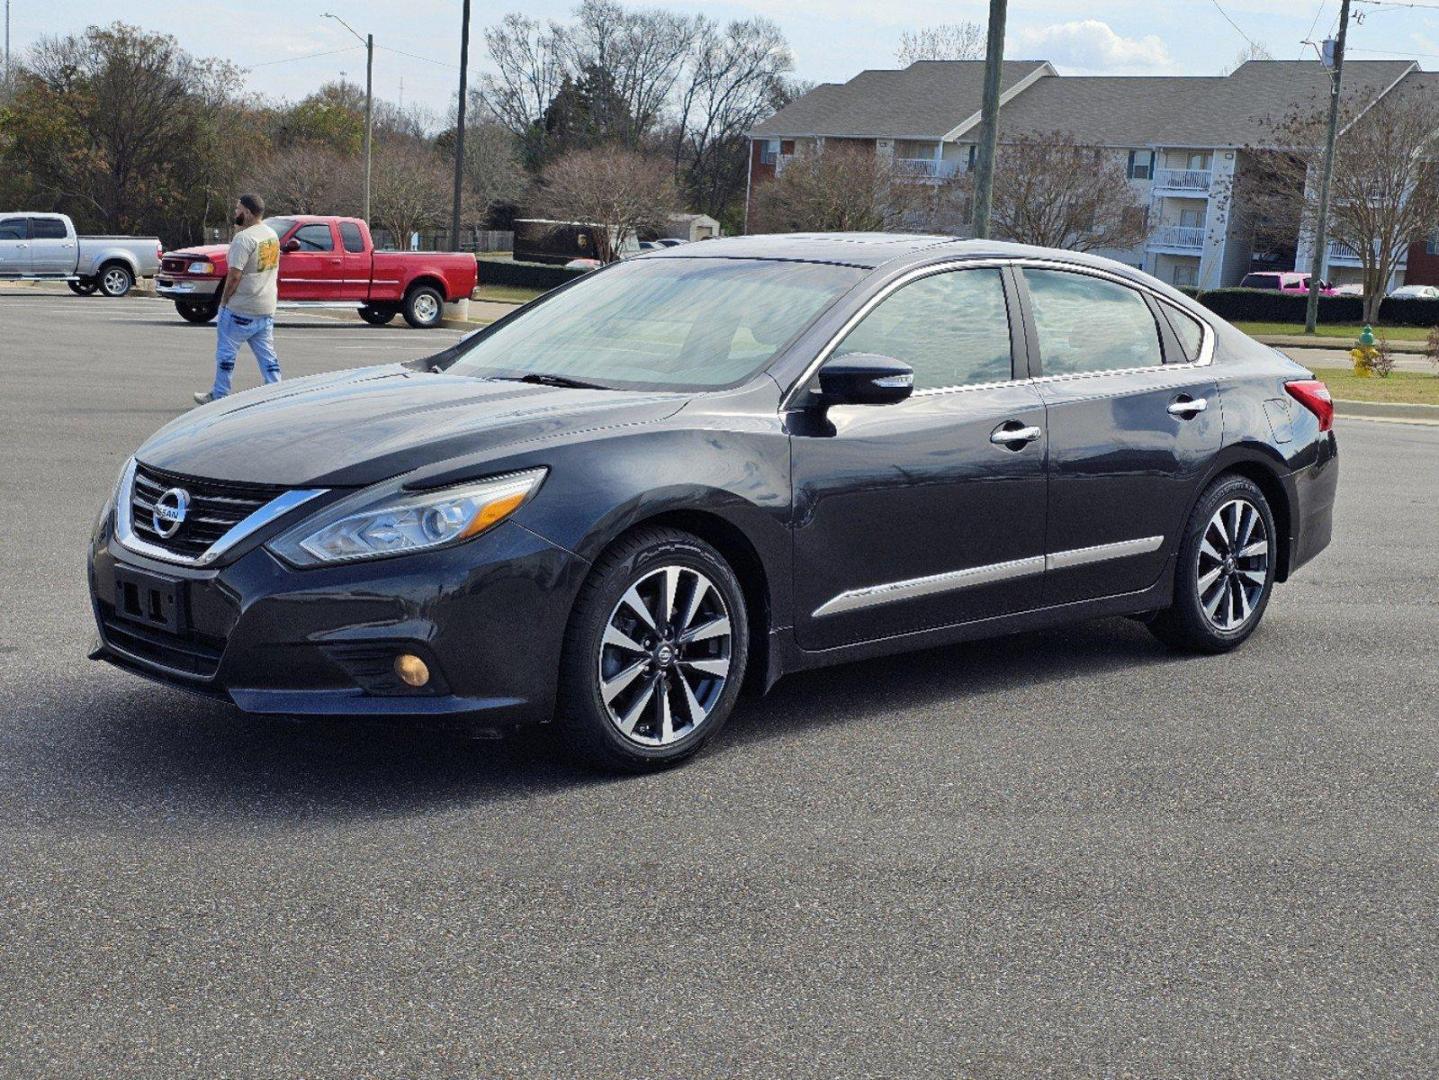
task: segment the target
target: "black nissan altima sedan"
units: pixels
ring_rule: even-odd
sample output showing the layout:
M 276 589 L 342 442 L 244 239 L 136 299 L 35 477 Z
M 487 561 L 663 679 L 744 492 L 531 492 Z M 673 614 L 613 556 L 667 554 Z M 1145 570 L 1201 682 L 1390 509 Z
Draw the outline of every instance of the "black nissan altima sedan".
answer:
M 1273 589 L 1329 543 L 1338 469 L 1329 392 L 1312 374 L 1151 277 L 1109 260 L 1052 250 L 933 236 L 830 234 L 726 239 L 658 251 L 586 275 L 426 359 L 294 380 L 225 398 L 170 422 L 128 460 L 94 532 L 88 563 L 100 658 L 137 674 L 226 699 L 252 714 L 448 717 L 498 732 L 526 723 L 553 724 L 574 751 L 600 766 L 642 769 L 685 759 L 718 733 L 746 685 L 762 693 L 786 672 L 1101 616 L 1134 615 L 1171 647 L 1217 654 L 1243 643 L 1261 620 Z

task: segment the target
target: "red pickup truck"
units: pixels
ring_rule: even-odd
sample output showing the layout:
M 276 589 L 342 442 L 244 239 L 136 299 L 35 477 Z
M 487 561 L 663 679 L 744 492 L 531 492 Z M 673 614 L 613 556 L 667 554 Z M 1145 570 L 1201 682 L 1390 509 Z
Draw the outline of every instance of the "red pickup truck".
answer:
M 286 306 L 357 306 L 360 316 L 371 325 L 384 325 L 401 313 L 412 328 L 429 328 L 441 323 L 443 304 L 470 297 L 478 273 L 474 256 L 461 253 L 376 251 L 366 222 L 357 218 L 303 215 L 265 218 L 280 239 L 279 302 Z M 179 314 L 189 322 L 206 322 L 215 317 L 227 266 L 227 245 L 208 245 L 164 253 L 156 282 L 156 293 L 174 301 Z

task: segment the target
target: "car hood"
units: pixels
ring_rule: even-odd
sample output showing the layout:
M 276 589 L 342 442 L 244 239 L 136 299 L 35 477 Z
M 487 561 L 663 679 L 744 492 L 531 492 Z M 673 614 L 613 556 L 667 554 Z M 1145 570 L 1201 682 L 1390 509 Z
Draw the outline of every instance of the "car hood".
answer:
M 224 262 L 228 255 L 228 245 L 198 245 L 164 252 L 164 257 L 182 257 L 188 259 L 198 259 L 203 258 L 212 261 Z
M 233 482 L 300 487 L 364 486 L 430 464 L 586 431 L 658 421 L 679 412 L 687 400 L 683 395 L 613 390 L 572 389 L 416 371 L 396 364 L 294 380 L 248 392 L 193 410 L 162 428 L 136 452 L 145 465 L 179 474 Z

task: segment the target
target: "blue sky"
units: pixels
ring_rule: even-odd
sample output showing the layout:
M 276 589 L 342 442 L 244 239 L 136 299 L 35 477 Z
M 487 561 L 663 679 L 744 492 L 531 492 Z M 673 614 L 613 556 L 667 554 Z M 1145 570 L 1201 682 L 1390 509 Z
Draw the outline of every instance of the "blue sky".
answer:
M 260 0 L 169 3 L 158 0 L 11 0 L 12 48 L 19 51 L 42 34 L 64 33 L 116 18 L 173 34 L 193 53 L 224 57 L 250 69 L 250 86 L 269 96 L 297 98 L 343 71 L 353 80 L 363 81 L 364 52 L 344 30 L 321 14 L 333 9 L 362 33 L 376 34 L 376 95 L 396 100 L 403 80 L 404 100 L 445 112 L 457 78 L 460 0 Z M 1333 32 L 1340 0 L 1209 0 L 1010 0 L 1007 55 L 1017 58 L 1047 58 L 1069 74 L 1218 74 L 1230 67 L 1247 38 L 1265 44 L 1278 59 L 1303 56 L 1301 39 Z M 946 21 L 983 20 L 988 5 L 981 0 L 732 0 L 728 2 L 670 3 L 663 6 L 725 19 L 765 15 L 780 24 L 794 49 L 797 75 L 816 81 L 844 81 L 866 67 L 893 66 L 894 51 L 904 30 Z M 1439 0 L 1404 0 L 1418 8 L 1355 2 L 1363 21 L 1351 25 L 1352 58 L 1413 57 L 1426 69 L 1439 69 Z M 570 0 L 473 0 L 472 77 L 488 64 L 480 30 L 513 9 L 539 17 L 563 19 L 574 5 Z

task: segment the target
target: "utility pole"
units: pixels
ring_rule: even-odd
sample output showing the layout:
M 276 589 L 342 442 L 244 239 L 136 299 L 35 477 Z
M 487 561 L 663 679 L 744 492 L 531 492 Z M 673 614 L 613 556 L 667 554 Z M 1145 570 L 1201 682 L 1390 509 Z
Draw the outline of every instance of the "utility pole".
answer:
M 373 72 L 373 53 L 374 45 L 372 33 L 362 37 L 340 17 L 326 12 L 323 17 L 334 19 L 367 47 L 365 117 L 365 125 L 363 141 L 363 152 L 365 161 L 363 195 L 363 217 L 369 225 L 371 214 L 372 138 Z
M 455 164 L 450 244 L 450 251 L 458 251 L 461 220 L 461 207 L 464 170 L 464 147 L 467 86 L 468 47 L 471 0 L 463 0 L 458 107 L 455 146 Z
M 10 86 L 11 78 L 10 41 L 10 0 L 5 0 L 5 24 L 4 47 L 5 75 L 5 84 L 7 90 Z
M 1316 334 L 1320 280 L 1324 265 L 1327 243 L 1327 226 L 1337 133 L 1340 96 L 1350 0 L 1342 0 L 1338 30 L 1334 51 L 1334 67 L 1332 78 L 1325 151 L 1323 161 L 1319 199 L 1314 234 L 1314 246 L 1306 311 L 1305 334 Z
M 989 237 L 993 186 L 994 160 L 996 156 L 1007 0 L 990 0 L 980 136 L 976 158 L 974 208 L 974 236 L 981 239 Z

